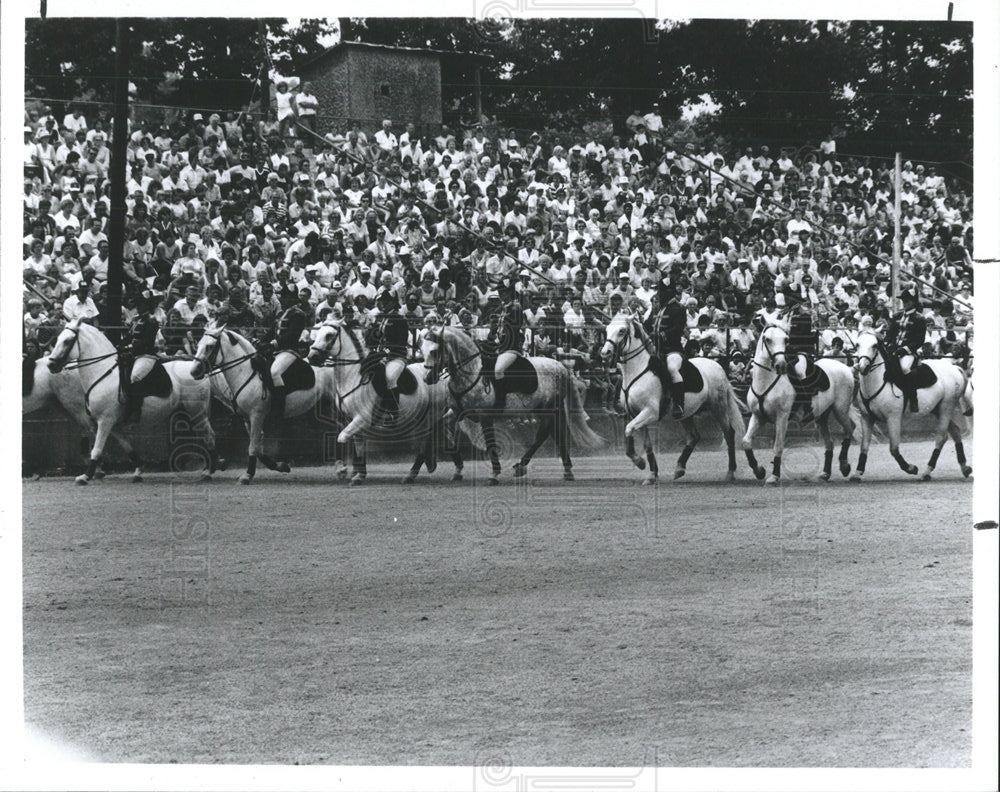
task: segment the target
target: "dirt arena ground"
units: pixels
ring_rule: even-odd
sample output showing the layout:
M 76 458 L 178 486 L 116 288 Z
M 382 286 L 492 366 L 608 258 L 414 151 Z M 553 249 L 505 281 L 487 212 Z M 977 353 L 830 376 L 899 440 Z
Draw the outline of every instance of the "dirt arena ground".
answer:
M 883 446 L 873 447 L 867 483 L 796 481 L 765 489 L 742 467 L 736 484 L 720 483 L 725 458 L 720 452 L 695 453 L 686 479 L 645 488 L 625 458 L 577 459 L 577 482 L 564 483 L 556 460 L 536 459 L 526 483 L 516 484 L 507 469 L 500 487 L 485 487 L 486 464 L 469 464 L 464 482 L 451 483 L 449 464 L 411 488 L 396 484 L 405 466 L 371 463 L 368 485 L 350 489 L 327 468 L 299 469 L 285 476 L 263 470 L 252 487 L 238 487 L 233 469 L 202 485 L 185 476 L 152 475 L 140 486 L 119 475 L 80 488 L 63 478 L 24 483 L 24 651 L 26 720 L 39 731 L 104 761 L 475 765 L 503 755 L 518 765 L 640 765 L 653 749 L 661 766 L 968 766 L 971 746 L 971 482 L 962 479 L 949 446 L 931 483 L 903 477 Z M 786 451 L 785 473 L 805 474 L 818 458 L 814 448 Z M 921 463 L 930 455 L 927 443 L 908 443 L 905 452 Z

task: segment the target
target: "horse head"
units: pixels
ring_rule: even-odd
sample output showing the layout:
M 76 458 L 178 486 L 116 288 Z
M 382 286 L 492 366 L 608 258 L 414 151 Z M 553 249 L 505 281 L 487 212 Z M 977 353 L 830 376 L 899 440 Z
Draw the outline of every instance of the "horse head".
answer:
M 226 324 L 220 325 L 213 324 L 206 327 L 196 350 L 190 373 L 191 377 L 196 380 L 203 379 L 212 369 L 219 354 L 221 346 L 221 337 L 226 328 Z
M 53 374 L 61 371 L 69 361 L 74 349 L 77 349 L 82 322 L 82 318 L 77 318 L 66 324 L 59 334 L 49 354 L 48 361 L 48 368 Z M 79 351 L 76 356 L 79 357 Z
M 420 345 L 426 370 L 425 383 L 432 385 L 436 383 L 440 377 L 442 371 L 448 364 L 447 356 L 448 352 L 445 336 L 445 328 L 440 325 L 428 327 Z
M 856 353 L 857 360 L 856 365 L 858 372 L 862 375 L 868 374 L 875 366 L 876 361 L 882 354 L 882 339 L 875 330 L 864 330 L 857 336 Z
M 758 354 L 762 351 L 770 361 L 776 374 L 780 376 L 787 372 L 787 361 L 786 346 L 788 334 L 784 327 L 772 324 L 763 329 L 758 344 Z
M 621 311 L 612 318 L 606 329 L 606 340 L 601 350 L 601 355 L 606 365 L 615 365 L 622 357 L 627 350 L 626 348 L 632 336 L 633 315 L 627 311 Z
M 328 357 L 339 357 L 343 324 L 337 320 L 328 320 L 318 329 L 314 340 L 307 355 L 307 361 L 312 365 L 319 365 Z M 337 353 L 333 351 L 336 345 Z

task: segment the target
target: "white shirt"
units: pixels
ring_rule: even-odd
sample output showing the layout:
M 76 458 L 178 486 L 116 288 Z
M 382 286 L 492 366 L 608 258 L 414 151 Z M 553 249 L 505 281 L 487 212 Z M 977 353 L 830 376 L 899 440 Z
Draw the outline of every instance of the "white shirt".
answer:
M 63 302 L 63 315 L 69 321 L 79 318 L 92 318 L 98 316 L 98 310 L 93 300 L 88 296 L 85 301 L 81 302 L 76 294 L 72 294 Z

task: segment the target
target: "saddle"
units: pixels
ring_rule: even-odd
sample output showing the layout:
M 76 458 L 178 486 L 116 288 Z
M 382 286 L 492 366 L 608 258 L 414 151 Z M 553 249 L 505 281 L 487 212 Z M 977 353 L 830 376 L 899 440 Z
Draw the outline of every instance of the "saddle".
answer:
M 889 354 L 885 356 L 887 380 L 901 389 L 904 395 L 904 410 L 907 406 L 913 411 L 917 411 L 917 393 L 919 389 L 931 387 L 938 381 L 938 377 L 931 367 L 922 362 L 917 363 L 908 374 L 903 374 L 897 354 Z
M 316 382 L 315 372 L 310 364 L 298 356 L 283 374 L 282 378 L 286 388 L 286 392 L 290 393 L 294 391 L 307 390 L 313 388 Z
M 528 358 L 518 353 L 515 359 L 503 374 L 504 389 L 506 393 L 530 395 L 536 392 L 538 388 L 538 375 L 535 367 Z M 493 357 L 490 362 L 488 375 L 489 379 L 495 383 L 495 369 L 496 357 Z
M 685 357 L 680 368 L 685 393 L 698 393 L 704 388 L 704 381 L 700 370 Z M 663 392 L 668 395 L 672 382 L 669 372 L 664 361 L 655 356 L 650 356 L 649 369 L 660 378 Z
M 385 353 L 374 351 L 368 354 L 361 363 L 362 382 L 370 381 L 378 396 L 385 400 L 390 396 L 385 373 Z M 402 372 L 397 383 L 400 395 L 411 395 L 416 392 L 418 384 L 411 370 L 407 367 Z
M 924 388 L 930 387 L 937 383 L 938 377 L 931 367 L 923 363 L 918 363 L 906 376 L 906 383 L 915 391 Z
M 796 392 L 796 400 L 808 401 L 818 393 L 826 391 L 830 388 L 830 380 L 824 369 L 816 365 L 810 356 L 804 356 L 807 360 L 805 376 L 800 379 L 796 377 L 793 368 L 802 352 L 789 356 L 788 364 L 789 370 L 789 380 L 792 384 Z
M 169 397 L 173 389 L 172 381 L 161 360 L 157 360 L 149 374 L 137 383 L 131 383 L 131 377 L 134 361 L 130 356 L 120 360 L 119 368 L 120 388 L 123 393 L 142 398 L 150 397 L 163 398 Z

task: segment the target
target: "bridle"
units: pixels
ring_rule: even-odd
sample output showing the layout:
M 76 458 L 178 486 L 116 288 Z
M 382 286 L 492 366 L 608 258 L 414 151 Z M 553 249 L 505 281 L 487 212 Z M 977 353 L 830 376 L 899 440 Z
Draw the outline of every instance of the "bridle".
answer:
M 466 395 L 479 383 L 483 376 L 483 369 L 482 365 L 470 385 L 458 391 L 454 389 L 453 385 L 457 380 L 463 366 L 481 356 L 481 350 L 475 345 L 475 351 L 460 361 L 453 360 L 446 350 L 446 344 L 444 336 L 444 327 L 439 331 L 434 332 L 428 336 L 438 344 L 437 353 L 445 365 L 450 381 L 448 385 L 449 392 L 460 406 L 460 398 Z M 431 369 L 440 377 L 441 363 Z
M 333 367 L 344 367 L 355 364 L 359 365 L 363 363 L 364 357 L 361 346 L 351 329 L 341 324 L 333 324 L 329 325 L 335 332 L 330 334 L 328 342 L 322 347 L 317 347 L 314 343 L 309 352 L 318 352 L 326 355 L 326 364 Z M 337 356 L 330 356 L 330 351 L 335 341 L 343 348 L 342 333 L 345 329 L 357 355 L 356 359 Z M 362 375 L 357 384 L 344 394 L 338 394 L 338 398 L 342 401 L 366 384 L 368 380 Z
M 777 325 L 770 325 L 762 330 L 761 343 L 772 365 L 771 367 L 765 365 L 759 362 L 755 359 L 751 361 L 752 365 L 777 373 L 774 367 L 777 363 L 776 358 L 780 356 L 787 359 L 787 354 L 785 350 L 773 350 L 765 333 L 770 329 L 776 329 L 784 333 L 785 337 L 789 337 L 787 331 Z
M 203 358 L 196 355 L 194 359 L 205 367 L 204 377 L 208 377 L 216 373 L 224 373 L 250 360 L 258 354 L 257 349 L 239 356 L 220 365 L 214 365 L 221 349 L 221 336 L 225 328 L 219 328 L 215 330 L 206 330 L 204 335 L 215 342 L 210 354 Z M 263 377 L 251 365 L 251 373 L 238 389 L 234 390 L 231 400 L 234 413 L 238 414 L 238 398 L 255 377 L 260 377 L 263 386 Z M 261 400 L 265 399 L 267 395 L 266 388 L 261 387 Z M 235 341 L 230 334 L 230 342 L 235 345 Z
M 64 332 L 72 333 L 73 339 L 64 357 L 68 359 L 70 351 L 75 347 L 77 348 L 77 358 L 72 362 L 63 362 L 59 370 L 63 371 L 75 370 L 87 367 L 117 355 L 119 351 L 116 349 L 111 352 L 86 358 L 81 357 L 82 349 L 80 345 L 80 325 L 74 327 L 68 326 L 64 328 Z M 113 366 L 104 376 L 106 376 L 115 367 Z M 52 361 L 51 354 L 48 359 Z

